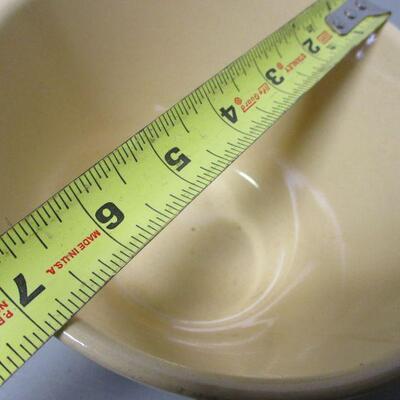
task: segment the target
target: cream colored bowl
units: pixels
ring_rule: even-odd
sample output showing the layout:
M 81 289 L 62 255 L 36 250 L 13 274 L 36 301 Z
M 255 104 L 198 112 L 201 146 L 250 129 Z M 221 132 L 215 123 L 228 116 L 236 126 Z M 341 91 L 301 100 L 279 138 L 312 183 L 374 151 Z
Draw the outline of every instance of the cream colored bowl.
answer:
M 79 314 L 60 336 L 62 340 L 101 364 L 124 375 L 165 389 L 208 398 L 268 399 L 335 398 L 344 393 L 353 393 L 398 374 L 400 366 L 400 142 L 399 119 L 400 93 L 400 34 L 392 25 L 386 25 L 373 46 L 354 52 L 287 114 L 166 229 L 95 298 Z M 0 103 L 1 229 L 18 220 L 87 167 L 194 88 L 308 5 L 310 1 L 154 0 L 141 1 L 73 0 L 4 1 L 0 1 Z

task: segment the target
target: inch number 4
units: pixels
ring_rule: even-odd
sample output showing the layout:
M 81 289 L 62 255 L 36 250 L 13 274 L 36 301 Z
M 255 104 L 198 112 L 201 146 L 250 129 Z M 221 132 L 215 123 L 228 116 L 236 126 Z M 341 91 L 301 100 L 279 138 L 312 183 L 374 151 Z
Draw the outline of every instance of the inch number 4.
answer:
M 238 120 L 236 111 L 233 105 L 232 105 L 227 108 L 222 107 L 220 110 L 221 116 L 227 119 L 232 123 L 236 123 Z

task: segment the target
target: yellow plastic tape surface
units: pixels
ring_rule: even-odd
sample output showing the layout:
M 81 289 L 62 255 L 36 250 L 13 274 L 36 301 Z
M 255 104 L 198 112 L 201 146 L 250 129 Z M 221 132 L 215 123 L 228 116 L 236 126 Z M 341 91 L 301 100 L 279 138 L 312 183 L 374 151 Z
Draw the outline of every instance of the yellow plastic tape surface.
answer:
M 337 64 L 345 55 L 385 22 L 387 15 L 366 18 L 349 34 L 341 36 L 332 31 L 325 21 L 325 17 L 342 4 L 343 0 L 320 0 L 246 53 L 194 91 L 80 176 L 0 237 L 0 384 L 13 373 L 81 308 L 103 286 L 222 172 L 304 94 Z

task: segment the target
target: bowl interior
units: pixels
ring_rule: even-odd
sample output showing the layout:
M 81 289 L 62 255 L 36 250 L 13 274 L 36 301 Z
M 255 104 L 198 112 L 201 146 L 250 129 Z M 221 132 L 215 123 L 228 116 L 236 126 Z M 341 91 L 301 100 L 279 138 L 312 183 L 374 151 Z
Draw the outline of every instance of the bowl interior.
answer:
M 67 327 L 64 339 L 94 359 L 128 376 L 138 376 L 137 367 L 119 363 L 120 357 L 141 352 L 191 369 L 235 376 L 269 379 L 310 378 L 343 374 L 391 358 L 400 351 L 400 281 L 399 266 L 400 189 L 397 181 L 400 168 L 398 118 L 395 112 L 400 100 L 400 62 L 392 56 L 400 52 L 400 34 L 391 26 L 384 27 L 376 44 L 355 51 L 307 95 L 129 264 Z M 0 58 L 4 67 L 0 77 L 2 119 L 0 141 L 1 188 L 2 230 L 24 215 L 114 147 L 307 5 L 307 0 L 270 2 L 254 0 L 250 8 L 245 2 L 178 0 L 167 2 L 157 0 L 122 2 L 110 7 L 109 1 L 35 0 L 8 11 L 0 23 Z

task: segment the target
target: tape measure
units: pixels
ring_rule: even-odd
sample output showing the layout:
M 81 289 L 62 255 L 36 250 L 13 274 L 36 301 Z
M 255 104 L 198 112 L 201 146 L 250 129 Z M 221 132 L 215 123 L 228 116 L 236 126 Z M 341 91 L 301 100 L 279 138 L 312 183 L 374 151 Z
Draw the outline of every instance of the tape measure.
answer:
M 364 0 L 319 0 L 191 93 L 56 194 L 6 232 L 0 236 L 0 384 L 20 367 L 57 331 L 175 217 L 304 94 L 326 74 L 353 48 L 359 44 L 386 21 L 389 13 Z

